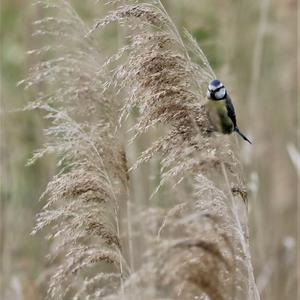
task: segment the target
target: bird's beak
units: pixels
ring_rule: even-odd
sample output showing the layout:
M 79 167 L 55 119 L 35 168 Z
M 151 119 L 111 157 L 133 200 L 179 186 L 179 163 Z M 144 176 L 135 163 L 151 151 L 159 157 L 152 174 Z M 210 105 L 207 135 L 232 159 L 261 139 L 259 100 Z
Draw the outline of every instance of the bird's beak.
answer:
M 207 92 L 207 98 L 210 99 L 211 99 L 211 94 L 209 90 Z

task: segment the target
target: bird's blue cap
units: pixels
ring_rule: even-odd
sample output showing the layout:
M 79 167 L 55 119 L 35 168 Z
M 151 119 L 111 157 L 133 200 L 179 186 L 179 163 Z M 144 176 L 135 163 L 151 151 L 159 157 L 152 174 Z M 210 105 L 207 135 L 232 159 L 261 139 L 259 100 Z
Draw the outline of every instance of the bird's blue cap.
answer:
M 213 91 L 217 89 L 218 88 L 222 87 L 223 85 L 219 80 L 215 79 L 211 81 L 210 82 L 208 86 L 208 90 Z

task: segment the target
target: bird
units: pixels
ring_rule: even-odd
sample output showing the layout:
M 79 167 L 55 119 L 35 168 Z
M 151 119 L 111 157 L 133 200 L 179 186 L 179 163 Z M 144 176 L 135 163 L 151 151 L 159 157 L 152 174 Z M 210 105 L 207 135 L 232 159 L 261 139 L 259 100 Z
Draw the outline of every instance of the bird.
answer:
M 253 143 L 240 131 L 237 125 L 235 110 L 233 104 L 229 95 L 225 87 L 221 81 L 216 79 L 210 81 L 208 85 L 207 96 L 208 100 L 206 104 L 206 108 L 208 115 L 208 117 L 214 128 L 218 132 L 225 134 L 230 134 L 236 132 L 240 136 L 246 141 L 251 144 Z

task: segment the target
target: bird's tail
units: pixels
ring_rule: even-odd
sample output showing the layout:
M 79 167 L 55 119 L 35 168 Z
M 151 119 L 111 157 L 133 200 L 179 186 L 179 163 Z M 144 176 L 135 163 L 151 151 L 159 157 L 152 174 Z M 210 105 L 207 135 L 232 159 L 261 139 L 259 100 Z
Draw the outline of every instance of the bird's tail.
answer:
M 238 127 L 235 127 L 234 131 L 238 133 L 238 135 L 239 135 L 246 141 L 251 144 L 253 143 L 242 133 L 240 131 Z

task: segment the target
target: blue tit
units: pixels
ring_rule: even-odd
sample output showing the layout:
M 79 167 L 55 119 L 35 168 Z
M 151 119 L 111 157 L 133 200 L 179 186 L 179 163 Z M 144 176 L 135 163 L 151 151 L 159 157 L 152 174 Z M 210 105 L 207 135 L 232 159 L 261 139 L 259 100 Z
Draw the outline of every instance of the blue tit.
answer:
M 216 131 L 220 132 L 224 134 L 232 134 L 230 133 L 235 132 L 239 135 L 246 141 L 252 144 L 248 138 L 242 133 L 240 131 L 237 125 L 236 118 L 235 110 L 230 97 L 227 92 L 223 84 L 219 80 L 215 79 L 210 82 L 208 86 L 207 97 L 209 99 L 206 105 L 207 110 L 209 119 L 214 127 Z

